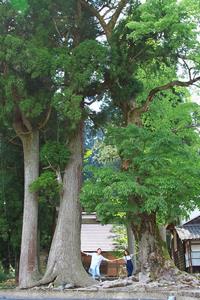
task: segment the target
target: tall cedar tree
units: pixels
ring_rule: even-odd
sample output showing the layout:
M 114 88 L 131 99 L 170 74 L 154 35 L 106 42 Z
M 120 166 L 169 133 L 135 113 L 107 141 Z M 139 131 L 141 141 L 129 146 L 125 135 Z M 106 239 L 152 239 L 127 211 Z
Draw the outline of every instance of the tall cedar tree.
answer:
M 49 14 L 45 13 L 46 9 L 42 4 L 38 5 L 35 1 L 31 1 L 31 7 L 26 1 L 22 2 L 16 1 L 1 1 L 0 5 L 1 13 L 1 27 L 0 25 L 1 36 L 0 40 L 1 46 L 0 54 L 1 58 L 0 69 L 1 75 L 0 79 L 1 91 L 1 120 L 7 128 L 12 125 L 23 146 L 24 160 L 24 199 L 23 222 L 21 245 L 21 251 L 19 271 L 19 284 L 23 289 L 32 285 L 35 280 L 39 275 L 38 268 L 37 241 L 38 205 L 37 194 L 30 192 L 29 185 L 39 176 L 39 131 L 47 122 L 49 118 L 51 110 L 51 102 L 54 91 L 51 78 L 51 69 L 53 50 L 57 45 L 56 31 L 54 26 L 45 26 L 51 18 Z
M 99 31 L 94 20 L 87 11 L 83 12 L 79 1 L 56 1 L 43 1 L 39 4 L 35 1 L 29 1 L 26 6 L 20 7 L 21 1 L 12 1 L 13 6 L 8 2 L 2 1 L 1 6 L 2 12 L 2 36 L 1 40 L 2 50 L 1 54 L 2 60 L 1 64 L 2 108 L 2 118 L 13 123 L 17 134 L 23 142 L 25 167 L 25 196 L 21 254 L 19 284 L 22 289 L 38 284 L 43 284 L 54 281 L 58 284 L 68 282 L 78 286 L 86 285 L 92 282 L 82 266 L 80 254 L 80 232 L 81 216 L 79 196 L 81 183 L 82 169 L 83 122 L 87 114 L 85 107 L 92 102 L 91 97 L 95 96 L 102 85 L 102 71 L 106 57 L 104 47 L 95 40 Z M 38 207 L 37 194 L 32 185 L 38 178 L 38 170 L 39 130 L 47 126 L 52 111 L 56 111 L 59 120 L 63 120 L 62 125 L 66 126 L 66 134 L 61 142 L 68 145 L 64 168 L 59 165 L 56 170 L 59 187 L 60 203 L 58 219 L 50 250 L 46 272 L 43 278 L 38 282 L 37 243 L 37 221 Z M 69 150 L 71 155 L 69 160 Z
M 35 285 L 39 278 L 37 255 L 37 232 L 38 204 L 37 193 L 30 189 L 30 185 L 39 177 L 39 131 L 46 126 L 51 116 L 51 112 L 56 110 L 60 119 L 65 119 L 66 133 L 64 143 L 68 143 L 71 153 L 71 159 L 68 163 L 68 149 L 66 153 L 66 163 L 64 176 L 57 179 L 63 181 L 63 189 L 60 193 L 61 201 L 57 225 L 49 257 L 47 271 L 43 280 L 48 281 L 56 278 L 58 283 L 71 282 L 78 285 L 82 285 L 90 281 L 81 264 L 80 251 L 80 215 L 79 192 L 81 180 L 82 140 L 83 100 L 85 96 L 83 91 L 91 82 L 91 77 L 97 68 L 95 58 L 91 52 L 98 43 L 89 44 L 87 49 L 87 44 L 82 45 L 85 54 L 81 54 L 82 50 L 74 50 L 82 42 L 94 36 L 96 32 L 93 19 L 91 23 L 89 18 L 82 15 L 79 1 L 68 1 L 67 5 L 64 1 L 43 1 L 39 3 L 35 1 L 1 1 L 1 82 L 1 119 L 5 126 L 12 124 L 23 145 L 25 173 L 25 185 L 24 209 L 19 280 L 19 287 L 26 288 Z M 79 59 L 80 68 L 75 62 Z M 88 68 L 83 73 L 82 67 Z M 74 257 L 73 264 L 71 264 L 71 257 Z M 49 272 L 51 279 L 47 279 Z M 85 30 L 86 26 L 92 29 Z M 90 64 L 89 59 L 95 62 Z M 72 268 L 77 271 L 72 272 Z

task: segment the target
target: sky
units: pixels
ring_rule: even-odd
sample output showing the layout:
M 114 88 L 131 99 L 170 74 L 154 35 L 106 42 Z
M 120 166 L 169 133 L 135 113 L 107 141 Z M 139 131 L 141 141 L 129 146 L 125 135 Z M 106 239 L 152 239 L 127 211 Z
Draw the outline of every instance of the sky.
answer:
M 199 104 L 200 106 L 200 87 L 198 92 L 198 88 L 192 87 L 190 88 L 191 98 L 192 102 L 195 102 Z

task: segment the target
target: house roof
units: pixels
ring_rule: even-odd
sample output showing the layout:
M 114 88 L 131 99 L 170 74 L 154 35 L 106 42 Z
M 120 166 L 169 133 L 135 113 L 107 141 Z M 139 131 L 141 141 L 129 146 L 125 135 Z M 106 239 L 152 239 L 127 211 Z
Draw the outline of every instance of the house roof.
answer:
M 183 226 L 188 225 L 200 225 L 200 214 L 195 217 L 196 218 L 191 219 L 185 223 L 184 224 Z
M 112 239 L 116 236 L 115 235 L 112 231 L 112 225 L 91 224 L 82 224 L 81 233 L 81 250 L 84 251 L 96 251 L 98 247 L 102 249 L 102 251 L 113 251 L 115 248 L 114 240 Z
M 182 226 L 187 224 L 191 222 L 191 220 L 193 224 L 193 222 L 196 218 L 200 217 L 200 210 L 198 209 L 194 209 L 196 210 L 192 211 L 188 218 L 187 218 L 184 220 L 182 220 L 181 225 Z
M 178 227 L 180 226 L 175 227 L 176 230 L 178 235 L 181 240 L 195 240 L 200 239 L 200 225 L 183 225 L 185 226 L 182 226 Z

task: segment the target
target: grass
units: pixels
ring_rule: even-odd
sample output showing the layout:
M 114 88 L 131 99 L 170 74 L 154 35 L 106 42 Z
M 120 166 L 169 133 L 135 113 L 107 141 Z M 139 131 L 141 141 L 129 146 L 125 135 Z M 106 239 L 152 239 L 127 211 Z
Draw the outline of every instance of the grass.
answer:
M 14 278 L 9 278 L 11 279 L 7 279 L 4 281 L 0 282 L 0 290 L 3 289 L 12 289 L 16 288 L 16 283 Z

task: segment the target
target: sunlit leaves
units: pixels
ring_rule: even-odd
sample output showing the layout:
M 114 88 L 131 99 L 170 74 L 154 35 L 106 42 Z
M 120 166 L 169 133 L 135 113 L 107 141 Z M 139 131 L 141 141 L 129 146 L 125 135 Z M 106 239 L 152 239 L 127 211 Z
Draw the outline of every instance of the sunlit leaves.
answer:
M 28 9 L 28 1 L 26 0 L 11 0 L 11 3 L 16 10 L 23 13 Z
M 189 47 L 194 46 L 193 41 L 195 41 L 195 28 L 197 31 L 197 23 L 189 12 L 186 6 L 174 0 L 167 0 L 160 2 L 156 0 L 147 1 L 139 7 L 140 19 L 135 21 L 133 15 L 133 20 L 129 22 L 127 26 L 133 31 L 130 34 L 130 38 L 137 40 L 146 37 L 148 42 L 148 37 L 153 37 L 155 45 L 163 47 L 167 41 L 170 36 L 170 41 L 168 46 L 175 48 Z
M 115 219 L 120 219 L 116 212 L 120 212 L 124 217 L 127 212 L 131 212 L 135 215 L 144 212 L 150 213 L 155 211 L 159 220 L 164 222 L 173 214 L 172 211 L 176 211 L 177 215 L 185 215 L 197 205 L 200 205 L 199 197 L 200 159 L 198 152 L 200 145 L 200 141 L 199 136 L 194 129 L 192 115 L 199 110 L 197 105 L 187 103 L 174 105 L 173 103 L 164 100 L 154 104 L 148 114 L 149 122 L 147 127 L 138 127 L 134 124 L 126 127 L 118 128 L 111 127 L 106 138 L 106 144 L 116 148 L 121 159 L 121 168 L 115 164 L 108 167 L 104 166 L 90 170 L 92 176 L 85 183 L 82 195 L 83 206 L 91 210 L 97 210 L 98 213 L 105 222 Z M 163 109 L 162 114 L 158 114 L 160 109 Z

